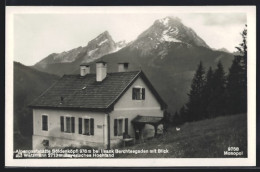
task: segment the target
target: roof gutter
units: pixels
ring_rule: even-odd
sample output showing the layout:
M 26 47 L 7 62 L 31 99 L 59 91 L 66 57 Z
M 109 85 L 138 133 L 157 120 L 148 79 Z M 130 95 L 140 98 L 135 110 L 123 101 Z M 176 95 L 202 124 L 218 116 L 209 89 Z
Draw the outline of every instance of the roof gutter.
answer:
M 101 112 L 110 112 L 114 109 L 112 107 L 104 108 L 92 108 L 76 107 L 62 107 L 46 106 L 39 106 L 31 105 L 27 107 L 30 107 L 28 108 L 43 109 L 58 109 L 67 110 L 80 111 L 84 110 L 86 111 Z

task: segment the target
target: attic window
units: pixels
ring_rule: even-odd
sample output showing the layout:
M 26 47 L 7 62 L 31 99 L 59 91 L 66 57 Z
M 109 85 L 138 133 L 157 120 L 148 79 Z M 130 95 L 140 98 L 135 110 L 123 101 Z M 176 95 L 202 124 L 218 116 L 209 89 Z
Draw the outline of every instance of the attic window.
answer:
M 132 99 L 135 100 L 145 100 L 145 88 L 139 87 L 134 87 L 132 90 Z

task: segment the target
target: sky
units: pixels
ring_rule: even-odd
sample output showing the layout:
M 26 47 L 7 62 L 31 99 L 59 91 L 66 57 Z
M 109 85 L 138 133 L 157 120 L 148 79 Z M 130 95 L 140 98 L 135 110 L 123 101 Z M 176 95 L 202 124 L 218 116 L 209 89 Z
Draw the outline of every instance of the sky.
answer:
M 33 65 L 52 53 L 58 53 L 72 49 L 81 46 L 86 46 L 89 41 L 93 39 L 101 33 L 105 31 L 109 32 L 115 42 L 123 40 L 126 40 L 127 42 L 135 40 L 138 36 L 140 34 L 151 26 L 155 20 L 170 16 L 179 17 L 184 25 L 190 27 L 212 48 L 225 48 L 231 52 L 236 51 L 235 47 L 241 42 L 241 33 L 247 21 L 246 14 L 234 12 L 216 13 L 179 13 L 166 11 L 158 13 L 149 12 L 143 13 L 73 13 L 34 13 L 29 13 L 15 14 L 13 20 L 14 56 L 14 60 L 20 62 L 25 65 Z

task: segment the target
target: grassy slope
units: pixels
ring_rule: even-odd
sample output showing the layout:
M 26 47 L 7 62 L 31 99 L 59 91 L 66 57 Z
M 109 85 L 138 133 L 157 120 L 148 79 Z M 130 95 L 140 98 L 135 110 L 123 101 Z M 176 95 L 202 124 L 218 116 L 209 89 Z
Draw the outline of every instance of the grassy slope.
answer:
M 195 158 L 218 157 L 232 157 L 230 156 L 224 156 L 222 152 L 227 151 L 229 146 L 239 147 L 241 151 L 244 151 L 243 157 L 247 157 L 247 118 L 246 114 L 238 114 L 240 115 L 235 115 L 223 117 L 219 117 L 214 119 L 209 119 L 201 121 L 189 123 L 186 123 L 182 126 L 180 131 L 178 131 L 174 128 L 170 128 L 167 134 L 161 137 L 145 141 L 145 143 L 136 145 L 132 147 L 124 148 L 127 149 L 138 149 L 136 150 L 145 149 L 167 149 L 171 152 L 167 154 L 120 154 L 120 158 L 139 158 L 143 157 L 150 158 Z
M 32 109 L 28 108 L 28 104 L 30 103 L 59 78 L 59 77 L 38 71 L 29 67 L 16 62 L 14 62 L 14 103 L 13 101 L 14 107 L 14 149 L 30 149 L 32 143 L 31 138 L 32 140 Z

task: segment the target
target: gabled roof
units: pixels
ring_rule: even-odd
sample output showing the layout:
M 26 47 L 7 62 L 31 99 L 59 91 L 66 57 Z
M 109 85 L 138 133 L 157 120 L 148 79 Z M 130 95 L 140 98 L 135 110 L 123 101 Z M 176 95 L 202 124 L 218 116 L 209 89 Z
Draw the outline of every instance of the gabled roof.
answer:
M 58 81 L 49 88 L 30 104 L 30 107 L 43 108 L 52 108 L 75 109 L 85 109 L 99 111 L 103 111 L 112 110 L 114 105 L 120 98 L 124 93 L 134 82 L 139 76 L 142 77 L 145 82 L 151 90 L 160 103 L 162 108 L 166 108 L 166 105 L 159 95 L 152 86 L 142 71 L 134 71 L 130 72 L 126 72 L 108 73 L 105 79 L 101 82 L 96 82 L 96 74 L 88 74 L 83 77 L 79 75 L 65 75 Z

